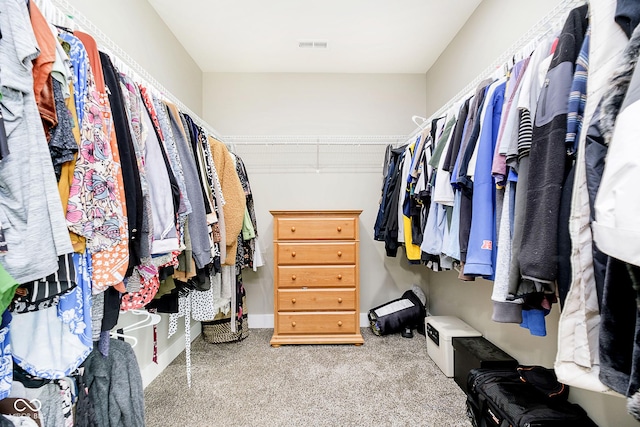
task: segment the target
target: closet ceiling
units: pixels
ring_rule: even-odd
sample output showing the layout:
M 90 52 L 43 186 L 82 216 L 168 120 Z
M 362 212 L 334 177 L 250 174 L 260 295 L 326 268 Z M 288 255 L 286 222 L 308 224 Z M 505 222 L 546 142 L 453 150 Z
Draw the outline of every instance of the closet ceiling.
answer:
M 147 0 L 204 72 L 308 72 L 331 73 L 424 73 L 429 69 L 477 7 L 482 0 L 219 0 Z M 328 42 L 328 48 L 299 48 L 299 41 L 313 41 Z

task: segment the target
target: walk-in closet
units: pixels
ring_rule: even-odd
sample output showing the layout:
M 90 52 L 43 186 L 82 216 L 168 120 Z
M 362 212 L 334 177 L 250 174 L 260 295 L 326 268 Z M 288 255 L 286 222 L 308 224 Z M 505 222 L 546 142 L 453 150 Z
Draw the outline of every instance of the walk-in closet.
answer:
M 0 357 L 0 426 L 77 427 L 252 426 L 458 426 L 517 425 L 636 426 L 640 420 L 640 253 L 638 125 L 640 2 L 636 0 L 542 0 L 534 2 L 499 0 L 272 0 L 0 0 Z

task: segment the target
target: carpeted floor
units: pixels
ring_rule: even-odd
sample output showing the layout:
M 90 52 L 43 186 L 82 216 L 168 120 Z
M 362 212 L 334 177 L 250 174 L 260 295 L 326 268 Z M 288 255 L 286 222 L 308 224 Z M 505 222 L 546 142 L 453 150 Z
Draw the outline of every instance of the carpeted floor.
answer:
M 425 337 L 416 333 L 412 339 L 401 338 L 400 334 L 383 337 L 376 336 L 367 328 L 362 328 L 365 345 L 306 345 L 269 347 L 272 329 L 252 329 L 249 337 L 240 343 L 211 345 L 198 338 L 192 346 L 192 388 L 187 388 L 184 352 L 157 378 L 145 389 L 146 427 L 188 426 L 193 427 L 228 426 L 436 426 L 470 426 L 465 409 L 465 395 L 453 380 L 445 376 L 427 355 Z

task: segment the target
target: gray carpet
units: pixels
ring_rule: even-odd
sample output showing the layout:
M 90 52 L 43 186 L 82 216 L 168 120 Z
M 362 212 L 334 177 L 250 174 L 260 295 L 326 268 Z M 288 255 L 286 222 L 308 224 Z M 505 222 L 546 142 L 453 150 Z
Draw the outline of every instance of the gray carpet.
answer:
M 252 329 L 249 337 L 240 343 L 210 345 L 199 338 L 193 343 L 192 354 L 193 383 L 191 389 L 187 388 L 184 352 L 157 378 L 145 389 L 146 427 L 188 426 L 399 426 L 470 426 L 465 410 L 465 395 L 453 380 L 445 376 L 427 355 L 425 337 L 416 333 L 413 339 L 402 338 L 399 334 L 383 337 L 376 336 L 367 328 L 362 328 L 365 344 L 359 347 L 352 345 L 295 345 L 270 348 L 271 329 Z

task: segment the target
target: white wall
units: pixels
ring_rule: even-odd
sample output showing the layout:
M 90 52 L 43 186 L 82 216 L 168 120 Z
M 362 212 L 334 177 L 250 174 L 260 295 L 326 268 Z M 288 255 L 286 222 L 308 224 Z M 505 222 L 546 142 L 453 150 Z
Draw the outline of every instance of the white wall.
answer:
M 531 27 L 546 15 L 550 9 L 559 4 L 560 0 L 544 0 L 533 2 L 494 0 L 484 0 L 479 6 L 463 28 L 427 74 L 427 110 L 429 115 L 434 112 L 490 65 Z M 490 301 L 491 283 L 483 280 L 467 283 L 460 282 L 454 273 L 429 273 L 429 288 L 432 315 L 457 315 L 485 335 L 490 340 L 524 364 L 535 364 L 553 367 L 557 345 L 559 311 L 557 305 L 546 319 L 548 335 L 543 338 L 530 336 L 528 331 L 517 326 L 491 322 L 492 306 Z M 572 388 L 570 399 L 580 404 L 600 426 L 636 426 L 637 422 L 626 412 L 625 399 Z
M 69 0 L 69 3 L 139 64 L 154 78 L 189 108 L 197 114 L 201 113 L 202 99 L 202 72 L 147 1 L 115 0 L 103 1 Z M 153 348 L 153 336 L 151 327 L 131 332 L 138 340 L 134 349 L 142 372 L 145 386 L 184 349 L 184 319 L 179 322 L 178 333 L 168 340 L 168 315 L 163 315 L 163 319 L 158 328 L 158 349 L 159 361 L 157 365 L 152 362 Z M 134 322 L 138 319 L 130 314 L 125 314 L 120 317 L 118 328 Z M 194 333 L 193 338 L 199 333 L 200 323 L 193 322 L 191 326 Z M 91 34 L 90 28 L 84 30 Z
M 213 124 L 224 135 L 354 135 L 407 134 L 415 128 L 410 116 L 425 114 L 424 85 L 424 74 L 246 74 L 204 73 L 204 119 Z M 360 220 L 361 291 L 360 306 L 363 312 L 391 299 L 397 298 L 414 283 L 424 282 L 426 277 L 420 274 L 419 269 L 411 268 L 402 257 L 392 259 L 384 257 L 384 244 L 373 241 L 373 230 L 382 180 L 381 170 L 373 172 L 352 172 L 347 169 L 336 172 L 325 170 L 291 173 L 280 167 L 277 171 L 254 170 L 251 163 L 245 162 L 254 196 L 260 242 L 268 264 L 256 272 L 247 271 L 243 273 L 250 323 L 258 317 L 265 317 L 273 323 L 273 222 L 269 210 L 306 209 L 363 209 Z M 384 162 L 382 152 L 378 164 Z
M 463 27 L 427 73 L 427 114 L 433 113 L 472 81 L 479 74 L 490 66 L 531 28 L 549 13 L 562 0 L 511 1 L 501 0 L 483 0 Z
M 196 114 L 201 115 L 202 107 L 202 73 L 200 69 L 146 0 L 68 0 L 68 2 L 125 52 L 163 86 Z M 85 30 L 90 33 L 90 29 Z
M 406 134 L 415 128 L 411 116 L 425 114 L 424 93 L 424 74 L 341 74 L 265 73 L 204 73 L 204 98 L 203 117 L 215 126 L 222 135 L 373 135 Z

